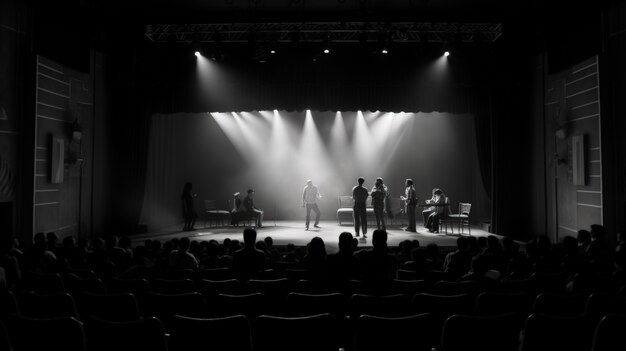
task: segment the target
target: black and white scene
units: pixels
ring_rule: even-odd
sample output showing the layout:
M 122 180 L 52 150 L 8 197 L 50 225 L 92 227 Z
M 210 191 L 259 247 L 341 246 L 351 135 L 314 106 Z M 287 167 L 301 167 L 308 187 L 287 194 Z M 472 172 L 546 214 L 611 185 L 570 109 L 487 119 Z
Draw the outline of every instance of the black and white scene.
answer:
M 68 0 L 62 1 L 0 0 L 0 350 L 133 351 L 462 351 L 626 351 L 626 74 L 626 1 L 611 0 L 594 2 L 465 0 Z

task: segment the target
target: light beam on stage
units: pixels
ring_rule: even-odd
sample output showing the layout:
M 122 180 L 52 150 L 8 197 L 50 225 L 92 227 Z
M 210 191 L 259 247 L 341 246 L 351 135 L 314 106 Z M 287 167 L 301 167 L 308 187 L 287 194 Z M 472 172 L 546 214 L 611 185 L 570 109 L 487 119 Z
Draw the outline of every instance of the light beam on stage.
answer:
M 238 152 L 241 155 L 249 161 L 253 161 L 252 156 L 249 151 L 249 147 L 247 142 L 244 138 L 244 135 L 238 125 L 235 119 L 231 114 L 223 113 L 212 112 L 210 114 L 222 130 L 231 143 L 235 148 Z
M 379 160 L 378 151 L 373 141 L 373 138 L 362 112 L 360 110 L 357 112 L 352 143 L 356 164 L 355 171 L 358 173 L 367 177 L 371 173 L 373 168 L 378 168 Z
M 310 110 L 307 110 L 303 127 L 297 156 L 299 168 L 302 180 L 311 178 L 318 184 L 328 183 L 335 177 L 334 170 L 322 139 L 320 135 Z

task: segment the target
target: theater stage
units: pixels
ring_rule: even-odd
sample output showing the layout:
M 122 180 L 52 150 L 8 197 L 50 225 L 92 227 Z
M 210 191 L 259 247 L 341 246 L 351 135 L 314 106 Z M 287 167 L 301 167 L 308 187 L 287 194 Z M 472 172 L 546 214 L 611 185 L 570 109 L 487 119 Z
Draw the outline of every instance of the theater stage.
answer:
M 336 221 L 320 221 L 320 229 L 311 227 L 310 231 L 305 231 L 304 221 L 267 220 L 262 228 L 257 228 L 257 235 L 259 240 L 268 236 L 272 237 L 276 246 L 282 246 L 292 243 L 297 246 L 305 246 L 313 237 L 318 236 L 324 240 L 328 253 L 334 252 L 338 249 L 337 244 L 339 233 L 346 231 L 354 234 L 354 227 L 350 224 L 339 225 Z M 132 238 L 134 246 L 148 239 L 164 241 L 174 238 L 188 237 L 192 240 L 216 240 L 221 243 L 225 238 L 243 240 L 242 234 L 244 227 L 224 226 L 211 226 L 203 227 L 205 221 L 199 220 L 196 224 L 196 231 L 182 232 L 182 223 L 177 226 L 150 233 L 135 235 Z M 430 243 L 436 243 L 444 251 L 448 251 L 456 247 L 456 241 L 459 236 L 458 227 L 454 227 L 454 235 L 448 226 L 448 232 L 430 233 L 418 222 L 418 233 L 405 232 L 400 225 L 387 226 L 388 238 L 388 246 L 397 246 L 402 240 L 419 240 L 421 246 L 425 246 Z M 360 238 L 358 247 L 371 247 L 371 236 L 375 226 L 368 226 L 368 235 L 366 239 Z M 476 237 L 494 235 L 476 227 L 471 227 L 471 235 Z M 462 235 L 468 236 L 467 227 Z

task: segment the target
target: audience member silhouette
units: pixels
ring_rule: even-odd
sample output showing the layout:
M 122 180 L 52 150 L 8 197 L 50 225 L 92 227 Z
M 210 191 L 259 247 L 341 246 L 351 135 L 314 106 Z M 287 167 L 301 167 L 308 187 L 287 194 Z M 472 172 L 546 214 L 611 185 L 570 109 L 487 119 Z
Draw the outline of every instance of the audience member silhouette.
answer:
M 13 288 L 17 282 L 21 279 L 22 272 L 18 257 L 15 255 L 13 250 L 15 242 L 14 237 L 5 236 L 0 238 L 0 267 L 4 268 L 7 288 Z
M 373 248 L 368 250 L 362 250 L 356 253 L 361 263 L 362 271 L 362 281 L 366 288 L 373 292 L 383 292 L 388 287 L 392 280 L 397 277 L 397 260 L 389 251 L 387 244 L 387 231 L 376 229 L 373 234 L 372 241 Z
M 606 235 L 606 230 L 602 225 L 594 224 L 591 227 L 591 241 L 587 249 L 587 254 L 591 260 L 596 269 L 610 269 L 608 264 L 612 258 L 612 253 Z
M 339 251 L 336 253 L 327 255 L 326 261 L 327 267 L 329 284 L 333 287 L 340 289 L 345 287 L 349 280 L 358 279 L 360 278 L 360 268 L 358 259 L 354 255 L 353 237 L 351 233 L 347 232 L 344 232 L 339 235 L 338 243 Z
M 199 267 L 199 265 L 196 257 L 188 251 L 190 244 L 190 239 L 186 237 L 179 239 L 178 249 L 171 251 L 169 255 L 169 266 L 171 269 L 180 270 L 188 269 L 197 270 Z
M 578 248 L 579 252 L 585 255 L 587 254 L 587 250 L 591 242 L 591 234 L 588 230 L 582 229 L 577 232 L 577 234 Z
M 326 250 L 324 241 L 319 237 L 314 237 L 307 246 L 306 253 L 303 260 L 304 268 L 309 274 L 312 281 L 319 283 L 325 281 L 326 271 Z
M 468 250 L 468 242 L 467 238 L 463 237 L 459 237 L 456 242 L 457 246 L 456 251 L 448 253 L 445 259 L 443 266 L 444 271 L 449 272 L 452 276 L 457 278 L 467 273 L 470 268 L 472 258 L 471 254 Z
M 255 248 L 257 234 L 256 230 L 250 228 L 246 228 L 243 233 L 244 241 L 244 247 L 234 253 L 233 256 L 234 260 L 233 267 L 238 277 L 242 281 L 246 281 L 257 276 L 258 272 L 262 271 L 266 267 L 265 254 L 261 251 Z
M 427 271 L 437 271 L 442 270 L 443 262 L 439 255 L 439 246 L 435 243 L 429 243 L 425 249 L 425 267 Z

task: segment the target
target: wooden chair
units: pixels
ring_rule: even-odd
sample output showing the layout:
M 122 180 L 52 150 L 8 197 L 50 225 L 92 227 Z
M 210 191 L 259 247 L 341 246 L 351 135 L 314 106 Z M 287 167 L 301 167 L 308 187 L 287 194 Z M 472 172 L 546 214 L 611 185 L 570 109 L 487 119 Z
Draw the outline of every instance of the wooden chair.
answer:
M 472 204 L 470 203 L 464 203 L 460 202 L 458 212 L 457 214 L 449 214 L 448 217 L 451 221 L 457 222 L 459 227 L 459 233 L 462 234 L 463 232 L 463 227 L 467 225 L 469 235 L 471 236 L 471 230 L 469 221 L 471 208 Z
M 453 218 L 450 217 L 451 212 L 450 207 L 450 201 L 449 197 L 445 197 L 445 202 L 446 206 L 444 208 L 444 212 L 438 217 L 439 224 L 438 226 L 440 231 L 442 227 L 443 227 L 446 234 L 448 233 L 448 224 L 450 224 L 451 232 L 453 234 L 454 234 L 453 223 L 452 225 Z
M 210 227 L 212 219 L 214 222 L 217 228 L 218 220 L 223 227 L 225 218 L 230 218 L 230 212 L 226 210 L 219 209 L 216 204 L 216 200 L 204 200 L 205 208 L 204 225 L 205 229 L 208 220 Z

